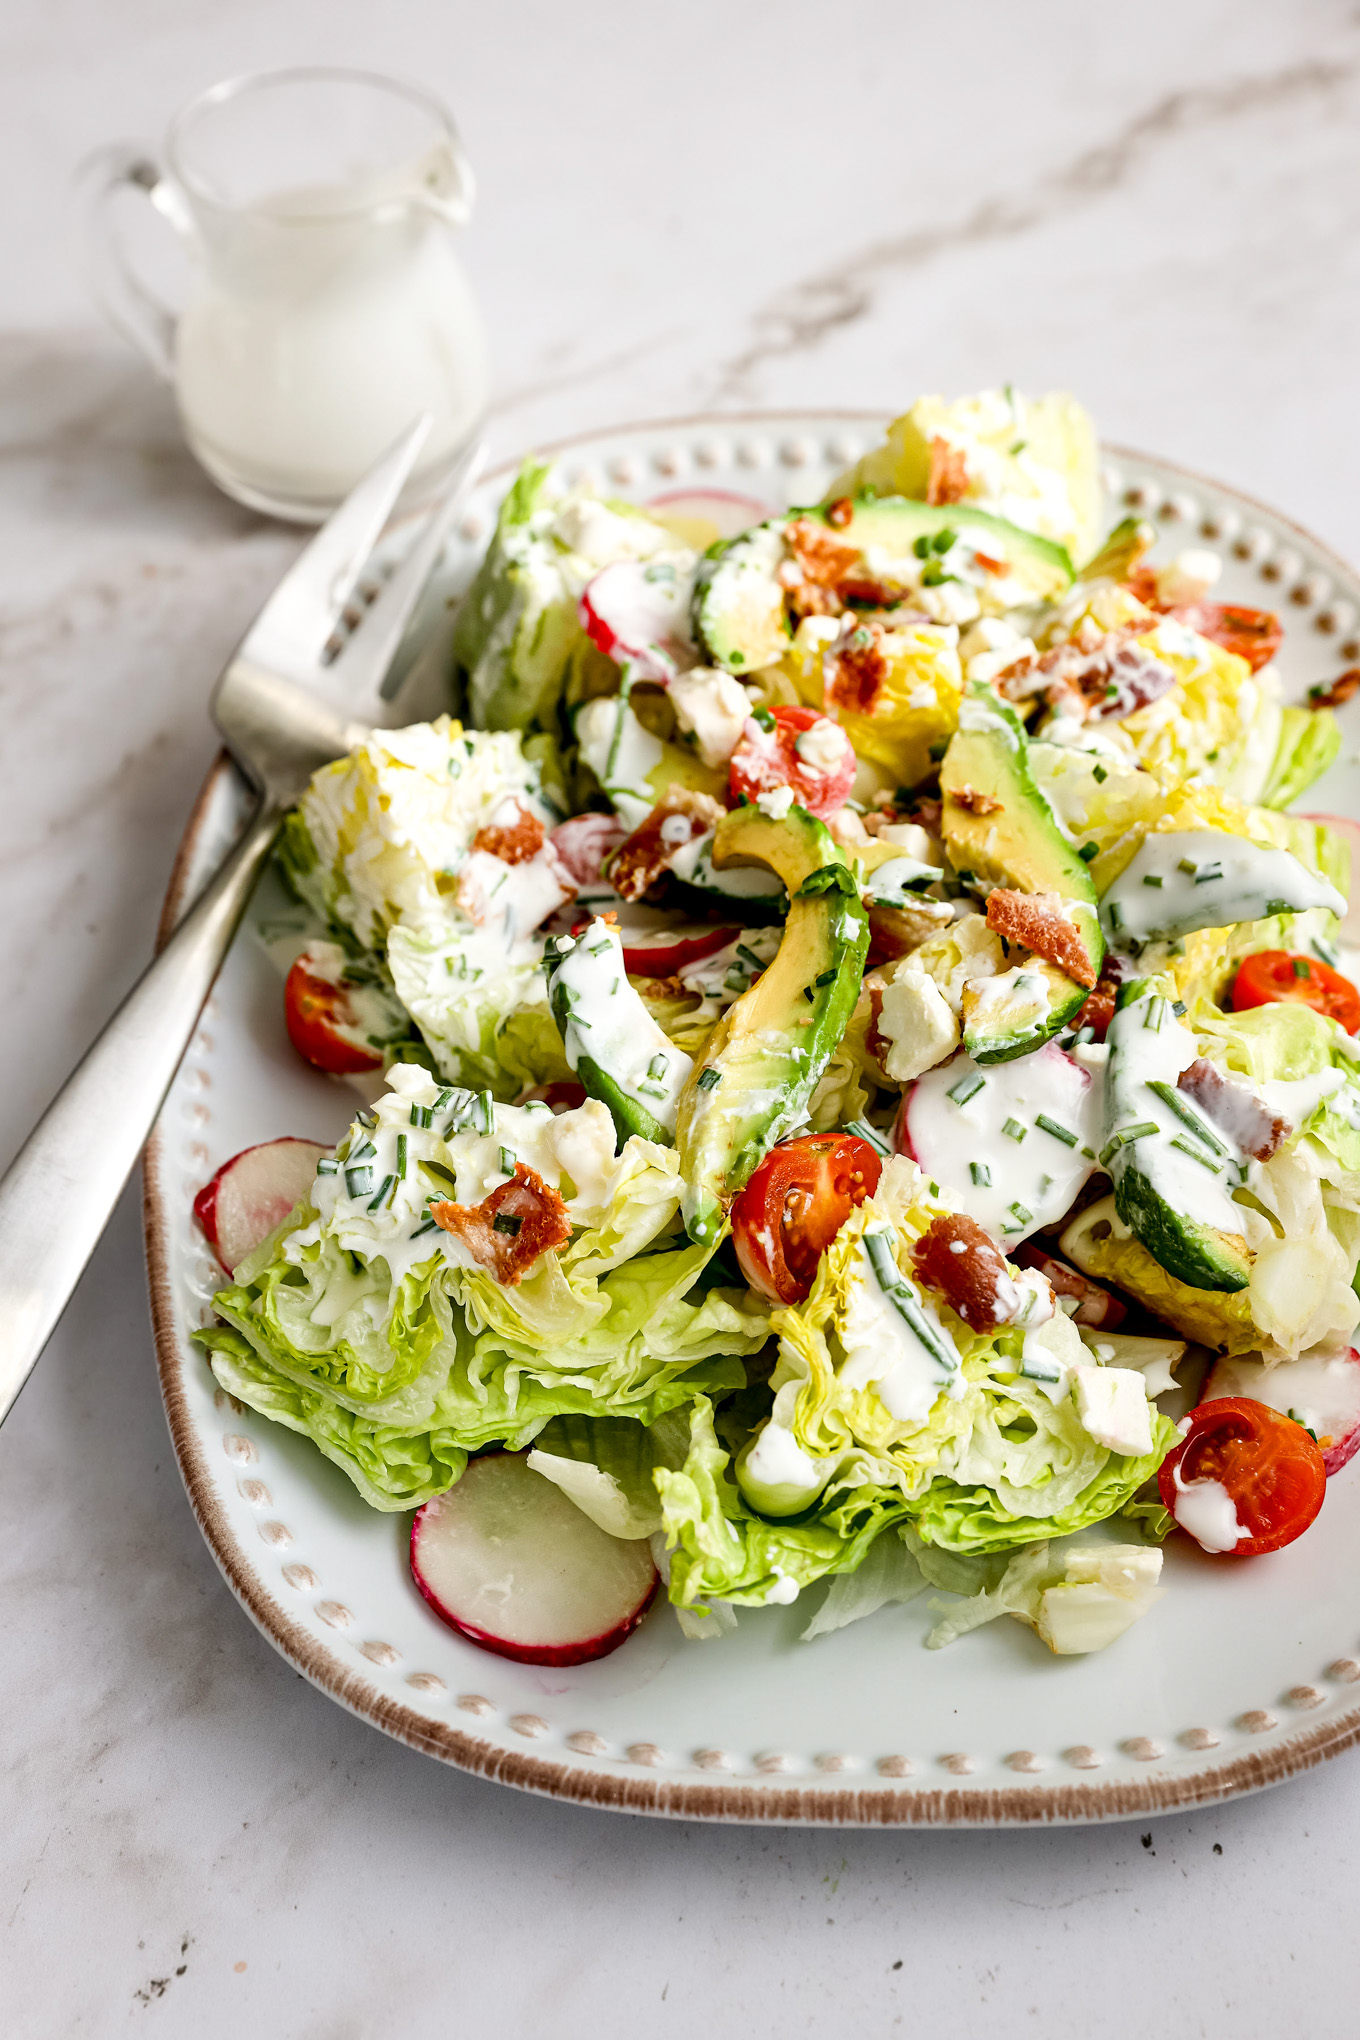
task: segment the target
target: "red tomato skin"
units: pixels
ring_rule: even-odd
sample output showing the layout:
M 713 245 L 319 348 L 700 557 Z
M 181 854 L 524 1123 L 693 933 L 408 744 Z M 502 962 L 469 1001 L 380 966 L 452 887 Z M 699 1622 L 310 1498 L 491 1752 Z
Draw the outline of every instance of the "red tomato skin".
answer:
M 1326 1472 L 1322 1450 L 1302 1425 L 1259 1402 L 1245 1397 L 1226 1397 L 1202 1403 L 1189 1413 L 1190 1428 L 1184 1439 L 1164 1460 L 1157 1476 L 1162 1504 L 1174 1515 L 1177 1496 L 1176 1470 L 1184 1465 L 1186 1486 L 1197 1479 L 1218 1479 L 1228 1491 L 1242 1526 L 1253 1532 L 1230 1551 L 1211 1555 L 1232 1558 L 1250 1557 L 1275 1552 L 1297 1539 L 1315 1521 L 1326 1492 Z
M 1241 1011 L 1276 1002 L 1299 1002 L 1339 1022 L 1347 1034 L 1360 1031 L 1360 993 L 1352 982 L 1318 959 L 1280 950 L 1266 950 L 1247 956 L 1239 967 L 1231 992 L 1231 1009 Z
M 687 934 L 677 931 L 673 938 L 664 935 L 631 943 L 625 939 L 621 944 L 625 970 L 630 975 L 649 977 L 667 977 L 718 952 L 736 940 L 742 930 L 733 926 L 717 926 L 710 929 L 693 929 Z
M 784 784 L 791 786 L 798 802 L 819 819 L 825 819 L 842 808 L 853 786 L 858 764 L 852 747 L 846 738 L 843 762 L 829 773 L 814 771 L 801 761 L 795 748 L 799 737 L 821 722 L 835 723 L 817 710 L 808 707 L 781 705 L 772 709 L 773 728 L 766 728 L 751 718 L 730 762 L 730 790 L 733 801 L 744 795 L 749 801 Z
M 285 1019 L 290 1042 L 303 1059 L 328 1074 L 344 1075 L 370 1072 L 383 1066 L 381 1055 L 345 1039 L 339 1028 L 354 1022 L 345 987 L 334 985 L 308 971 L 302 957 L 291 967 L 285 986 Z
M 785 1305 L 804 1301 L 811 1292 L 819 1258 L 855 1208 L 878 1187 L 883 1158 L 868 1142 L 847 1134 L 807 1135 L 771 1148 L 731 1207 L 733 1242 L 747 1284 L 771 1300 Z M 806 1197 L 806 1208 L 795 1214 L 789 1211 L 789 1197 Z M 801 1265 L 791 1266 L 789 1253 Z

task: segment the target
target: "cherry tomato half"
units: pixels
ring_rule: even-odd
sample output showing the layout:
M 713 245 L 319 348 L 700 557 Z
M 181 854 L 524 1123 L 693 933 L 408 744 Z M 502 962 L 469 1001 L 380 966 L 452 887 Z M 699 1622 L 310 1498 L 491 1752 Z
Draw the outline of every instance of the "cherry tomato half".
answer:
M 285 1018 L 289 1038 L 297 1052 L 316 1068 L 334 1075 L 354 1074 L 380 1069 L 383 1058 L 359 1038 L 356 1017 L 346 987 L 317 974 L 309 965 L 309 954 L 305 950 L 290 969 L 285 988 Z
M 1168 1456 L 1157 1473 L 1162 1504 L 1175 1515 L 1179 1505 L 1188 1517 L 1186 1492 L 1197 1482 L 1216 1482 L 1227 1492 L 1240 1527 L 1247 1532 L 1223 1555 L 1252 1556 L 1277 1550 L 1298 1538 L 1316 1518 L 1327 1487 L 1323 1453 L 1304 1426 L 1257 1401 L 1243 1397 L 1225 1397 L 1202 1403 L 1190 1413 L 1190 1429 L 1183 1443 Z
M 1283 625 L 1274 613 L 1240 606 L 1200 601 L 1179 607 L 1172 612 L 1196 632 L 1246 660 L 1253 673 L 1266 665 L 1279 649 L 1284 637 Z
M 1232 987 L 1231 1002 L 1233 1010 L 1244 1010 L 1276 1002 L 1294 1002 L 1303 1004 L 1338 1022 L 1348 1034 L 1360 1031 L 1360 992 L 1350 980 L 1317 959 L 1281 950 L 1268 950 L 1249 955 L 1240 965 Z
M 733 798 L 744 795 L 750 800 L 785 785 L 792 787 L 796 800 L 814 815 L 824 819 L 842 808 L 853 786 L 857 768 L 856 755 L 848 738 L 833 719 L 810 707 L 782 705 L 750 717 L 730 762 L 730 787 Z M 830 762 L 824 766 L 800 754 L 798 747 L 803 740 L 805 749 L 824 749 Z
M 734 1244 L 742 1271 L 752 1288 L 775 1301 L 788 1305 L 805 1300 L 812 1289 L 820 1257 L 855 1208 L 878 1187 L 883 1159 L 869 1143 L 853 1135 L 834 1134 L 801 1136 L 771 1149 L 735 1201 L 731 1215 Z

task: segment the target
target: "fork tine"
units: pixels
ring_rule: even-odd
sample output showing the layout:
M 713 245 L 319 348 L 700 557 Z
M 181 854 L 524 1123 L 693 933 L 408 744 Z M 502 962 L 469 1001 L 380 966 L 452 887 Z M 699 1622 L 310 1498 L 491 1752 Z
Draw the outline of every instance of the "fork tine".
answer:
M 365 615 L 361 618 L 328 672 L 328 682 L 355 712 L 395 694 L 400 677 L 393 666 L 400 644 L 441 552 L 449 528 L 486 462 L 486 446 L 479 440 L 458 461 L 443 494 L 421 530 Z
M 409 430 L 354 488 L 309 543 L 261 610 L 240 648 L 243 656 L 276 673 L 315 679 L 323 650 L 341 620 L 344 608 L 403 489 L 433 422 L 429 413 L 422 413 Z

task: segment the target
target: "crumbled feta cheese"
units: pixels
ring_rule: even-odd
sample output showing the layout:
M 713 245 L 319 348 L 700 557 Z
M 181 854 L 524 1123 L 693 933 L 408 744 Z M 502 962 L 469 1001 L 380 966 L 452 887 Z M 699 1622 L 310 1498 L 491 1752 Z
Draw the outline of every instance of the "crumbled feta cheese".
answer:
M 745 688 L 733 676 L 718 670 L 699 667 L 679 675 L 670 682 L 668 693 L 680 730 L 694 734 L 700 758 L 706 766 L 717 769 L 726 765 L 739 741 L 751 711 L 751 700 Z
M 1084 1654 L 1109 1645 L 1160 1599 L 1164 1590 L 1159 1585 L 1163 1553 L 1155 1547 L 1106 1544 L 1070 1548 L 1066 1554 L 1065 1580 L 1041 1592 L 1035 1626 L 1041 1638 L 1055 1654 Z
M 937 623 L 959 625 L 972 622 L 980 614 L 980 602 L 976 589 L 962 581 L 947 579 L 934 586 L 922 586 L 913 593 L 912 602 Z
M 1112 1451 L 1129 1456 L 1141 1456 L 1152 1451 L 1150 1411 L 1143 1376 L 1135 1369 L 1082 1364 L 1074 1369 L 1078 1417 L 1089 1436 Z
M 828 718 L 823 717 L 798 736 L 795 743 L 795 750 L 799 760 L 811 770 L 821 773 L 832 773 L 843 765 L 849 741 L 843 729 Z
M 595 498 L 581 497 L 566 502 L 552 524 L 552 535 L 564 546 L 591 565 L 602 567 L 621 559 L 648 559 L 675 546 L 675 536 L 643 516 L 625 516 Z
M 883 991 L 877 1031 L 889 1045 L 884 1064 L 886 1074 L 894 1082 L 907 1083 L 942 1061 L 958 1044 L 961 1032 L 953 1011 L 934 980 L 923 971 L 908 969 L 899 974 Z
M 795 802 L 795 794 L 792 787 L 785 785 L 761 793 L 757 796 L 756 803 L 761 812 L 771 819 L 782 820 L 786 818 Z

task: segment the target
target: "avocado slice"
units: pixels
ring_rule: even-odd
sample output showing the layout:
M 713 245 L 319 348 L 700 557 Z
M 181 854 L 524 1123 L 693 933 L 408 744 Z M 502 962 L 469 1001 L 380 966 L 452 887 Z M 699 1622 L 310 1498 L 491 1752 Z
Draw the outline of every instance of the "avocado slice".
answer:
M 696 642 L 714 664 L 740 675 L 779 661 L 791 640 L 783 590 L 776 573 L 784 555 L 784 534 L 788 520 L 782 517 L 756 526 L 735 538 L 712 545 L 700 558 L 692 601 L 692 625 Z
M 1105 947 L 1097 909 L 1097 896 L 1086 864 L 1063 833 L 1030 768 L 1026 732 L 1015 711 L 986 684 L 975 682 L 960 707 L 960 725 L 941 764 L 942 831 L 953 867 L 963 881 L 1006 887 L 1028 894 L 1058 894 L 1087 956 L 1093 982 L 1100 972 Z M 1084 1003 L 1088 989 L 1049 962 L 1035 956 L 991 984 L 994 988 L 1012 980 L 1013 1000 L 984 988 L 966 998 L 964 1047 L 977 1061 L 992 1061 L 1027 1052 L 1055 1034 Z
M 1251 1263 L 1231 1193 L 1246 1173 L 1240 1157 L 1218 1130 L 1208 1126 L 1177 1088 L 1176 1078 L 1199 1056 L 1197 1041 L 1175 1014 L 1175 983 L 1169 976 L 1127 981 L 1121 988 L 1107 1037 L 1109 1048 L 1105 1088 L 1106 1136 L 1099 1160 L 1114 1181 L 1116 1213 L 1167 1272 L 1194 1289 L 1236 1292 L 1248 1286 Z
M 869 942 L 868 920 L 852 870 L 824 824 L 796 805 L 778 822 L 750 804 L 726 814 L 716 829 L 712 856 L 716 868 L 742 863 L 764 863 L 781 879 L 791 901 L 779 950 L 761 977 L 724 1015 L 681 1092 L 676 1113 L 676 1143 L 685 1180 L 682 1214 L 688 1236 L 697 1243 L 712 1244 L 720 1235 L 729 1201 L 745 1184 L 769 1148 L 800 1121 L 827 1062 L 841 1040 L 860 993 Z
M 562 1035 L 566 1060 L 588 1093 L 608 1106 L 621 1143 L 634 1133 L 665 1147 L 674 1144 L 677 1098 L 692 1068 L 691 1058 L 669 1041 L 627 979 L 619 934 L 616 928 L 597 916 L 578 937 L 550 938 L 545 954 L 550 1008 Z
M 934 505 L 904 497 L 863 495 L 849 499 L 849 516 L 842 498 L 834 521 L 827 505 L 797 512 L 801 518 L 824 525 L 840 542 L 857 547 L 862 553 L 871 548 L 896 559 L 929 546 L 930 556 L 946 574 L 952 541 L 960 539 L 975 552 L 1002 563 L 1031 590 L 1035 600 L 1055 600 L 1068 590 L 1075 578 L 1072 560 L 1064 546 L 1023 529 L 991 513 L 964 503 Z

